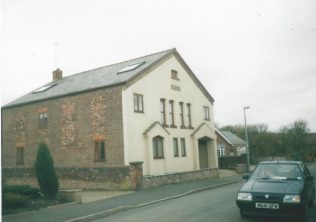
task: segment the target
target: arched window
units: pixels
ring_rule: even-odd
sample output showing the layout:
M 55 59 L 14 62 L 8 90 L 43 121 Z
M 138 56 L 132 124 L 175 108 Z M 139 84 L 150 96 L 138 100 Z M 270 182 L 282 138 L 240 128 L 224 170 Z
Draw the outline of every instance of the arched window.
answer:
M 164 158 L 163 145 L 163 137 L 159 136 L 157 136 L 153 138 L 153 155 L 154 159 L 162 159 Z

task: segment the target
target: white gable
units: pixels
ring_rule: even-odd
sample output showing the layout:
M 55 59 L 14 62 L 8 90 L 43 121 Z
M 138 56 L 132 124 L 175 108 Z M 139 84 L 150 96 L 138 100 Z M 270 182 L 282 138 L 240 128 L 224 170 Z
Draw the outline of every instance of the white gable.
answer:
M 172 100 L 174 104 L 174 120 L 177 128 L 166 128 L 170 133 L 169 137 L 166 141 L 166 156 L 162 165 L 166 172 L 183 171 L 193 170 L 194 161 L 192 155 L 193 149 L 190 135 L 194 132 L 194 129 L 180 129 L 181 122 L 180 113 L 180 107 L 179 103 L 183 101 L 184 117 L 185 126 L 188 126 L 188 117 L 187 104 L 191 105 L 191 118 L 192 126 L 196 129 L 203 123 L 207 124 L 209 128 L 215 130 L 214 125 L 212 101 L 205 94 L 199 85 L 194 80 L 192 76 L 173 53 L 170 57 L 153 67 L 149 72 L 139 76 L 137 80 L 130 85 L 122 92 L 123 110 L 124 144 L 125 154 L 125 165 L 132 161 L 144 161 L 144 167 L 146 172 L 146 160 L 148 153 L 146 149 L 152 149 L 150 141 L 150 138 L 145 139 L 143 132 L 155 122 L 161 120 L 160 105 L 160 99 L 165 99 L 166 115 L 167 124 L 170 125 L 170 114 L 169 101 Z M 186 138 L 188 150 L 186 158 L 179 158 L 173 159 L 172 150 L 172 138 Z M 144 109 L 144 113 L 135 113 L 133 95 L 138 94 L 143 95 Z M 209 107 L 210 121 L 204 121 L 204 107 Z M 172 70 L 176 71 L 178 79 L 172 78 Z

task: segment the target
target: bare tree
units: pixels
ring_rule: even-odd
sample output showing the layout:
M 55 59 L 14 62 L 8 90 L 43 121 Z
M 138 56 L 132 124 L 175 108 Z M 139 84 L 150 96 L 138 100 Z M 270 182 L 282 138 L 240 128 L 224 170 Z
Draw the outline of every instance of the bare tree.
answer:
M 281 127 L 279 131 L 280 133 L 280 142 L 281 142 L 280 146 L 285 150 L 287 155 L 293 159 L 298 160 L 304 160 L 308 150 L 307 151 L 306 137 L 309 132 L 308 122 L 304 120 L 300 119 L 295 121 L 294 122 L 294 123 L 287 126 Z

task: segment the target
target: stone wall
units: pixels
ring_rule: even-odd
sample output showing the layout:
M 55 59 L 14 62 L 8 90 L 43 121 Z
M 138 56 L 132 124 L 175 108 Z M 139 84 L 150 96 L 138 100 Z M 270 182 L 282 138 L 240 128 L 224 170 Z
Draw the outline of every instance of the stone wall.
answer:
M 59 179 L 60 186 L 60 190 L 80 189 L 85 190 L 140 190 L 167 184 L 172 184 L 191 181 L 207 179 L 219 177 L 219 169 L 206 169 L 194 171 L 170 174 L 158 176 L 143 176 L 142 162 L 132 162 L 129 167 L 116 167 L 94 168 L 56 168 L 56 172 Z M 2 173 L 3 183 L 8 184 L 27 184 L 33 186 L 37 186 L 37 181 L 33 168 L 2 168 Z
M 247 171 L 247 164 L 236 164 L 236 173 L 241 174 L 248 172 Z
M 217 169 L 205 169 L 201 170 L 193 171 L 186 172 L 169 174 L 165 175 L 157 176 L 144 176 L 143 179 L 143 188 L 145 189 L 162 185 L 168 184 L 172 184 L 191 181 L 215 178 L 219 177 L 219 170 Z
M 72 102 L 67 102 L 62 105 L 62 118 L 61 131 L 62 129 L 61 138 L 61 148 L 64 150 L 73 146 L 77 146 L 80 148 L 82 145 L 82 143 L 78 142 L 77 133 L 76 134 L 77 123 L 76 118 L 77 120 L 77 115 L 76 117 L 77 112 L 76 103 Z
M 56 172 L 59 179 L 60 187 L 61 190 L 75 189 L 92 190 L 135 190 L 136 185 L 132 183 L 130 172 L 131 172 L 129 167 L 122 167 L 90 168 L 70 168 L 56 168 Z M 37 186 L 37 181 L 34 170 L 33 168 L 2 168 L 2 176 L 5 184 L 27 184 L 33 186 Z
M 2 155 L 2 165 L 5 167 L 32 167 L 35 160 L 38 144 L 41 142 L 45 142 L 50 150 L 56 167 L 103 167 L 124 166 L 124 151 L 122 109 L 122 86 L 114 86 L 101 89 L 33 103 L 10 108 L 2 109 L 2 125 L 1 129 L 2 139 L 1 149 Z M 105 161 L 95 162 L 95 140 L 105 140 Z M 17 148 L 23 148 L 24 152 L 24 165 L 17 166 Z M 43 128 L 39 127 L 39 113 L 47 113 L 47 128 Z

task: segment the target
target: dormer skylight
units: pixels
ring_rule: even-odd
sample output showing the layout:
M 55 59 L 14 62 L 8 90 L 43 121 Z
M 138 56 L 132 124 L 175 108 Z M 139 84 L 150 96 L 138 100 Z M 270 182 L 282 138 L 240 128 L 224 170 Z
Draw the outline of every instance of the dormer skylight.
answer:
M 141 62 L 129 65 L 123 68 L 116 73 L 118 74 L 134 70 L 136 69 L 145 63 L 145 61 L 144 61 L 142 62 Z
M 39 88 L 33 91 L 32 93 L 37 93 L 45 91 L 52 87 L 56 85 L 58 83 L 51 83 L 53 84 L 46 85 Z

